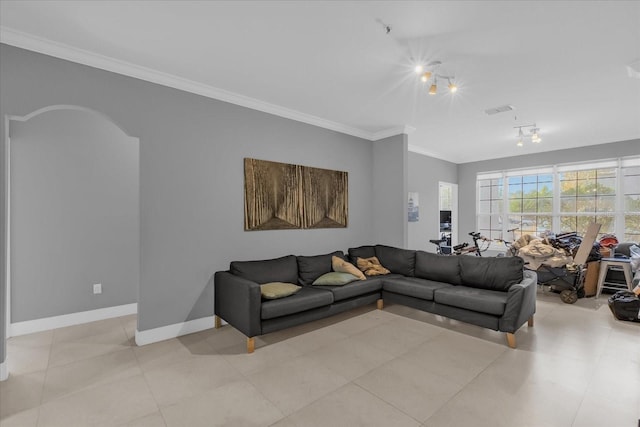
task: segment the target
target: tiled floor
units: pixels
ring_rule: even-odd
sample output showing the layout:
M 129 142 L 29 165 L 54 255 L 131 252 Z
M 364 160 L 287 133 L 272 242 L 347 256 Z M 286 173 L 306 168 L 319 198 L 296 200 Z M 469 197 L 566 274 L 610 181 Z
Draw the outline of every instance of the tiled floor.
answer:
M 234 426 L 510 426 L 581 426 L 636 427 L 640 416 L 640 323 L 617 322 L 608 310 L 605 298 L 580 300 L 574 305 L 564 305 L 556 295 L 539 293 L 534 329 L 525 326 L 517 332 L 518 350 L 508 349 L 503 334 L 393 304 L 380 311 L 371 306 L 302 326 L 256 338 L 256 353 L 245 355 L 245 337 L 229 326 L 142 347 L 134 345 L 135 316 L 125 317 L 13 338 L 8 341 L 9 380 L 0 383 L 0 425 L 5 426 Z

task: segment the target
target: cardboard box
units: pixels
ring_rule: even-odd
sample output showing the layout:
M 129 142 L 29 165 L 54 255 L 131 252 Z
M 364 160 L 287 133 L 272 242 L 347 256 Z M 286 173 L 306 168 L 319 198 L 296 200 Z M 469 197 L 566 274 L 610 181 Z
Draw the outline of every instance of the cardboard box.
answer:
M 585 295 L 587 297 L 595 296 L 597 291 L 597 287 L 598 279 L 600 268 L 600 261 L 595 261 L 587 263 L 587 269 L 585 277 L 584 285 Z

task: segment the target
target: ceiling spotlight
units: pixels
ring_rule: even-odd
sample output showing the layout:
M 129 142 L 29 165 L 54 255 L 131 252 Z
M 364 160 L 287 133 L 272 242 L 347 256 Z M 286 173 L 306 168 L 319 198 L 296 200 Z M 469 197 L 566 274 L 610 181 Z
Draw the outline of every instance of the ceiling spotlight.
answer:
M 538 132 L 540 130 L 536 128 L 535 128 L 530 131 L 532 132 L 531 139 L 533 143 L 540 143 L 541 141 L 541 139 Z
M 437 78 L 448 80 L 448 88 L 451 94 L 457 92 L 458 88 L 456 84 L 451 80 L 454 80 L 454 76 L 445 75 L 437 73 L 436 70 L 442 63 L 436 60 L 435 61 L 431 61 L 425 64 L 419 64 L 414 67 L 415 72 L 423 83 L 426 83 L 433 79 L 432 83 L 429 86 L 429 95 L 437 95 Z M 412 62 L 413 58 L 411 58 Z
M 518 134 L 517 138 L 518 138 L 517 146 L 522 148 L 523 144 L 524 134 L 522 130 L 524 128 L 532 128 L 529 131 L 531 135 L 531 141 L 534 143 L 541 143 L 541 138 L 539 133 L 540 129 L 535 124 L 528 125 L 516 126 L 513 128 L 518 129 Z
M 523 142 L 523 137 L 524 137 L 521 127 L 519 130 L 517 146 L 519 147 L 523 147 L 524 143 Z

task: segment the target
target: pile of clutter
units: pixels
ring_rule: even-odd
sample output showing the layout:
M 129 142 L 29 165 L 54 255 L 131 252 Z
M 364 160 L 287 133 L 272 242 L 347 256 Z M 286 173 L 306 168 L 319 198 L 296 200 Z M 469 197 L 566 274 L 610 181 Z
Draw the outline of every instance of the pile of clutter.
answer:
M 524 235 L 514 242 L 512 246 L 514 254 L 524 259 L 528 269 L 536 270 L 543 265 L 556 268 L 566 268 L 570 270 L 578 268 L 574 263 L 574 258 L 583 239 L 574 232 L 560 234 L 549 234 L 543 237 L 528 235 Z M 607 235 L 599 241 L 594 243 L 589 255 L 587 262 L 598 261 L 602 258 L 602 248 L 608 248 L 615 247 L 618 242 L 615 236 Z

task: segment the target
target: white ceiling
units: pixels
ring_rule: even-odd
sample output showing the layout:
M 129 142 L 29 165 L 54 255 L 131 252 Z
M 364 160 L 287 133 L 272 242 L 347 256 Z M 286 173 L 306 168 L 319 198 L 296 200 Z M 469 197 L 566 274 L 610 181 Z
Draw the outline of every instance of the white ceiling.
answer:
M 458 163 L 640 138 L 640 78 L 631 78 L 627 66 L 631 64 L 640 72 L 640 2 L 592 1 L 437 1 L 421 2 L 377 1 L 329 2 L 285 1 L 231 2 L 189 1 L 1 1 L 0 8 L 1 41 L 10 44 L 134 75 L 190 90 L 373 139 L 406 125 L 415 128 L 409 139 L 412 150 Z M 430 97 L 413 72 L 412 58 L 442 61 L 441 73 L 455 75 L 459 90 L 455 96 L 444 92 Z M 541 128 L 542 143 L 516 147 L 516 125 L 535 123 Z M 516 111 L 489 116 L 483 110 L 505 104 L 515 105 Z M 386 35 L 381 21 L 393 27 Z

